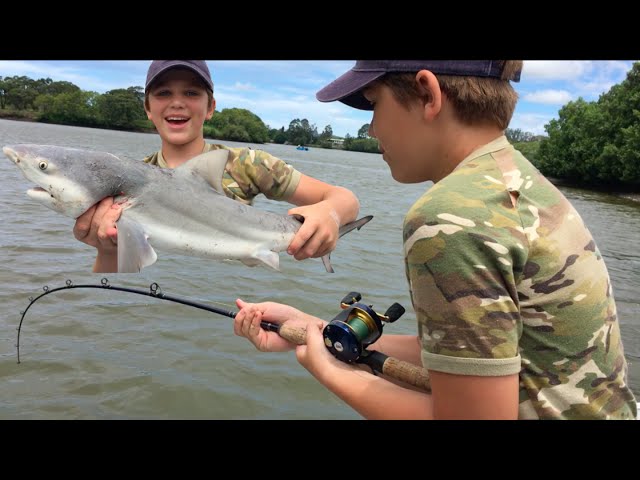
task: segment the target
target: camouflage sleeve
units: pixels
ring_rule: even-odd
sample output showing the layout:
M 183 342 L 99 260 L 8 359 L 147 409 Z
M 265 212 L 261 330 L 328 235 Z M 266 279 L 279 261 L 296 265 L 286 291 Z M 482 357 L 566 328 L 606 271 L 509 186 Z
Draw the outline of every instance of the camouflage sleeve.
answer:
M 279 200 L 287 200 L 293 193 L 299 184 L 301 173 L 282 160 L 262 150 L 242 149 L 230 149 L 234 158 L 230 159 L 226 168 L 227 179 L 223 179 L 224 186 L 236 196 L 244 199 L 249 200 L 261 193 L 270 199 Z
M 518 342 L 522 327 L 520 319 L 515 279 L 526 258 L 526 248 L 507 226 L 511 221 L 500 217 L 501 227 L 494 226 L 490 220 L 496 220 L 489 212 L 481 208 L 472 215 L 463 208 L 451 213 L 443 213 L 447 209 L 427 210 L 423 207 L 406 218 L 404 234 L 406 272 L 417 317 L 423 349 L 422 358 L 424 367 L 446 373 L 491 376 L 509 375 L 520 372 Z

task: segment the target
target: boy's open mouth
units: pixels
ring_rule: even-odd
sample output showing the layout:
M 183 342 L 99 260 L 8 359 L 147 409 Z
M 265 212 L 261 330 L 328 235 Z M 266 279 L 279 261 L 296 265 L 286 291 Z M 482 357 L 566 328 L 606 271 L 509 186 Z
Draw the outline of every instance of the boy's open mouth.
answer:
M 166 117 L 165 120 L 169 123 L 173 125 L 181 125 L 187 122 L 189 119 L 188 117 L 184 117 L 170 116 L 171 117 Z

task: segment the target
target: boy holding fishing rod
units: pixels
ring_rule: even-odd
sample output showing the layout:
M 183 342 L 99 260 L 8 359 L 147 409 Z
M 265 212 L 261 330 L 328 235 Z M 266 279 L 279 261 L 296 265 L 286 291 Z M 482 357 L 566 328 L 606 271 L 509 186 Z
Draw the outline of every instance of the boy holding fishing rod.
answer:
M 394 179 L 401 183 L 434 182 L 433 186 L 413 205 L 405 217 L 403 231 L 405 270 L 418 325 L 417 335 L 384 335 L 369 348 L 428 369 L 431 393 L 409 389 L 334 358 L 325 345 L 322 332 L 327 322 L 289 306 L 271 302 L 252 304 L 237 299 L 239 310 L 234 321 L 234 332 L 249 339 L 259 351 L 283 351 L 295 349 L 298 361 L 323 385 L 368 419 L 636 419 L 637 405 L 627 381 L 627 368 L 611 282 L 603 258 L 575 207 L 504 137 L 518 99 L 511 82 L 519 82 L 523 62 L 494 60 L 359 60 L 352 69 L 318 92 L 317 99 L 323 102 L 340 101 L 354 108 L 374 111 L 369 134 L 375 138 Z M 306 344 L 298 346 L 259 326 L 262 320 L 279 324 L 286 322 L 306 330 Z
M 355 220 L 359 210 L 359 201 L 351 191 L 342 187 L 330 185 L 301 173 L 290 165 L 264 151 L 245 148 L 233 148 L 205 142 L 203 125 L 214 114 L 216 103 L 213 93 L 214 87 L 206 62 L 193 60 L 154 60 L 148 70 L 145 89 L 145 112 L 156 128 L 161 139 L 161 150 L 145 158 L 145 162 L 165 168 L 176 168 L 198 155 L 222 149 L 228 150 L 229 154 L 225 163 L 211 166 L 212 178 L 208 181 L 221 193 L 244 204 L 251 204 L 256 196 L 262 193 L 268 198 L 287 202 L 298 207 L 289 210 L 289 214 L 304 217 L 304 222 L 286 251 L 298 260 L 323 257 L 335 249 L 338 238 L 339 227 Z M 109 196 L 77 218 L 73 230 L 75 238 L 98 249 L 93 269 L 94 272 L 117 272 L 117 222 L 122 210 Z

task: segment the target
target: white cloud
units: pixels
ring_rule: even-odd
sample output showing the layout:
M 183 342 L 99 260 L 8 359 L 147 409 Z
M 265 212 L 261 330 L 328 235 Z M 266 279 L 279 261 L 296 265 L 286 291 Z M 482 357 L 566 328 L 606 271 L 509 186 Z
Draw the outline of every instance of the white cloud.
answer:
M 519 129 L 525 132 L 529 132 L 535 135 L 547 135 L 544 127 L 548 122 L 554 118 L 557 118 L 557 115 L 526 113 L 520 113 L 516 112 L 513 117 L 508 128 L 515 129 Z
M 572 99 L 572 95 L 568 91 L 562 90 L 542 90 L 525 94 L 522 99 L 534 103 L 536 103 L 551 105 L 563 105 L 567 103 Z
M 608 61 L 590 60 L 588 61 L 524 61 L 523 76 L 524 81 L 531 80 L 537 84 L 544 83 L 552 83 L 551 88 L 558 89 L 558 83 L 565 82 L 562 86 L 572 92 L 571 98 L 583 97 L 587 100 L 595 100 L 600 95 L 608 91 L 613 85 L 621 83 L 625 79 L 628 72 L 632 68 L 633 61 L 622 61 L 618 60 Z
M 522 78 L 541 80 L 575 80 L 588 73 L 593 70 L 593 61 L 552 61 L 524 60 Z
M 264 88 L 249 92 L 240 92 L 221 88 L 216 95 L 217 107 L 220 111 L 226 108 L 245 108 L 256 114 L 271 128 L 288 128 L 290 122 L 296 118 L 302 119 L 306 118 L 311 124 L 315 124 L 320 134 L 326 125 L 331 125 L 334 134 L 338 136 L 344 136 L 348 133 L 354 137 L 360 128 L 371 120 L 371 112 L 359 111 L 348 107 L 338 102 L 328 103 L 317 102 L 314 95 L 309 94 L 305 95 L 292 96 L 279 90 Z
M 256 88 L 254 84 L 248 83 L 237 82 L 232 86 L 233 90 L 242 91 L 246 91 L 255 90 Z
M 575 86 L 580 95 L 588 100 L 596 100 L 600 95 L 609 91 L 611 87 L 624 81 L 632 66 L 632 62 L 616 61 L 593 62 L 597 67 L 592 74 L 580 79 L 575 82 Z

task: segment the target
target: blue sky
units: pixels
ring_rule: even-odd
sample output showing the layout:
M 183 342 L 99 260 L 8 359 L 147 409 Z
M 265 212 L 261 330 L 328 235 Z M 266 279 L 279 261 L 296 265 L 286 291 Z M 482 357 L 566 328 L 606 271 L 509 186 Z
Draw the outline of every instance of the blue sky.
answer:
M 353 66 L 354 61 L 247 61 L 207 61 L 214 81 L 217 110 L 228 108 L 246 108 L 256 114 L 271 128 L 287 127 L 293 118 L 308 119 L 321 133 L 326 125 L 331 125 L 335 135 L 342 136 L 348 134 L 355 136 L 362 125 L 370 122 L 372 114 L 347 107 L 340 102 L 320 103 L 314 97 L 318 90 Z M 561 61 L 557 60 L 547 61 L 525 61 L 521 81 L 514 85 L 520 97 L 510 128 L 544 135 L 544 125 L 557 116 L 559 109 L 569 101 L 581 97 L 588 101 L 595 100 L 612 86 L 624 80 L 634 61 Z M 143 86 L 149 61 L 31 61 L 0 61 L 0 76 L 24 75 L 36 79 L 48 77 L 55 81 L 70 81 L 82 89 L 103 93 L 111 89 Z

